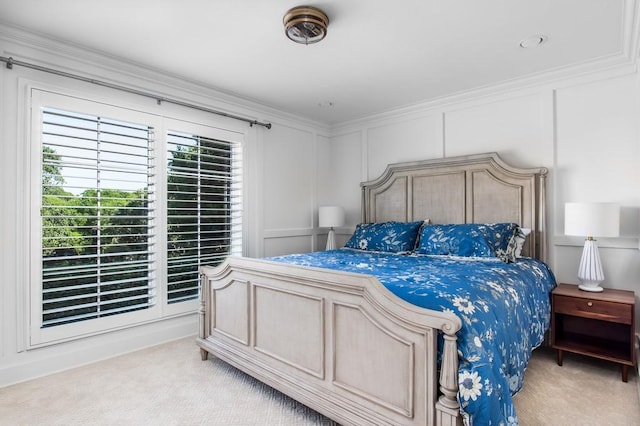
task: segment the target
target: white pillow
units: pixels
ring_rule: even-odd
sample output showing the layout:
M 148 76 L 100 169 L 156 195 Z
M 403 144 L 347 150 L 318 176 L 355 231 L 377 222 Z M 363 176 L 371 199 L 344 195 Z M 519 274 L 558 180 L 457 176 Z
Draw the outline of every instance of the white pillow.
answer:
M 521 232 L 522 233 L 517 233 L 514 237 L 516 241 L 516 247 L 515 252 L 516 258 L 517 258 L 521 257 L 521 253 L 523 248 L 524 243 L 529 234 L 531 234 L 532 229 L 528 228 L 520 228 Z

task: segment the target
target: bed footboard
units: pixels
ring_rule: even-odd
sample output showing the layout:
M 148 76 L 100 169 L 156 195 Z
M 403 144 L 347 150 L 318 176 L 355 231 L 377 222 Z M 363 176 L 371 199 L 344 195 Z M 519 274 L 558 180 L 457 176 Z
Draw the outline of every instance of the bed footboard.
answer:
M 457 393 L 457 360 L 456 333 L 461 327 L 460 320 L 453 314 L 422 309 L 397 298 L 371 276 L 289 265 L 248 258 L 230 258 L 217 268 L 203 267 L 201 271 L 202 285 L 199 343 L 203 360 L 210 353 L 311 408 L 345 425 L 461 425 Z M 437 338 L 439 330 L 445 334 L 439 381 L 437 365 Z

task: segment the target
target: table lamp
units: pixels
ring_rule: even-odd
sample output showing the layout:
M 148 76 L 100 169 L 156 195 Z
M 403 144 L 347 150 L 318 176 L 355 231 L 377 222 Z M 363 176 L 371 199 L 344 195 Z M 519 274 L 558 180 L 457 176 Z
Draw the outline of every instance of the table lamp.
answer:
M 620 206 L 612 203 L 565 203 L 565 234 L 586 237 L 578 273 L 578 279 L 582 282 L 578 287 L 583 291 L 600 292 L 604 290 L 600 285 L 604 280 L 600 257 L 595 237 L 615 237 L 619 236 L 620 220 Z
M 344 225 L 345 215 L 344 208 L 337 206 L 324 206 L 319 208 L 319 227 L 330 228 L 327 240 L 326 250 L 331 250 L 336 248 L 334 227 L 338 227 Z

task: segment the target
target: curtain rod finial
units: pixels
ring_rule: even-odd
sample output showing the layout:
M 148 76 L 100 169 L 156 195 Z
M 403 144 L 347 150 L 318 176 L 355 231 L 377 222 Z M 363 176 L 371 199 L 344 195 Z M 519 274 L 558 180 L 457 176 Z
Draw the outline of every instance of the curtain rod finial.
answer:
M 260 123 L 259 121 L 255 120 L 249 122 L 251 128 L 252 127 L 255 125 L 260 125 L 264 126 L 267 129 L 271 129 L 272 125 L 271 123 Z

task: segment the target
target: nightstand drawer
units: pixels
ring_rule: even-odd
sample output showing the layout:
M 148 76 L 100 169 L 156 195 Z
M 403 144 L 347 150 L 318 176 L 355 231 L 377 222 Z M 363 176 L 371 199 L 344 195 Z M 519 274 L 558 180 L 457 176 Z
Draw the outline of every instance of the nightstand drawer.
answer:
M 627 324 L 632 324 L 633 310 L 633 305 L 631 305 L 606 301 L 557 295 L 554 295 L 553 301 L 554 307 L 554 312 L 564 314 L 612 322 Z

